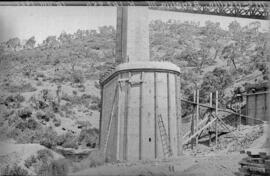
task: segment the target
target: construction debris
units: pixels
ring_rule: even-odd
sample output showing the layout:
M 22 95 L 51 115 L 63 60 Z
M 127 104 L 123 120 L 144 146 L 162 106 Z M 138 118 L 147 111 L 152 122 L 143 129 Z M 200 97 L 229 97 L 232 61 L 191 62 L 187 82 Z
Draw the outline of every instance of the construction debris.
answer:
M 238 163 L 241 165 L 241 168 L 239 168 L 239 172 L 236 172 L 235 175 L 242 176 L 251 176 L 255 175 L 264 176 L 269 176 L 270 174 L 270 153 L 269 149 L 263 148 L 265 149 L 251 149 L 242 151 L 239 153 L 245 153 L 249 156 L 244 158 Z

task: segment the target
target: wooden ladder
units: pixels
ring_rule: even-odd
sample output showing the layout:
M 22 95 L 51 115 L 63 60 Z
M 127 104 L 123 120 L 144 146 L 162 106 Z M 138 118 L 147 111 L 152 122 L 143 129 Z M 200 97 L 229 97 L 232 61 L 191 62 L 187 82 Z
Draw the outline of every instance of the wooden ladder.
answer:
M 167 134 L 166 131 L 162 118 L 162 116 L 160 115 L 158 115 L 158 124 L 160 132 L 161 140 L 162 144 L 163 152 L 166 158 L 168 155 L 169 157 L 172 156 L 172 152 L 169 139 Z

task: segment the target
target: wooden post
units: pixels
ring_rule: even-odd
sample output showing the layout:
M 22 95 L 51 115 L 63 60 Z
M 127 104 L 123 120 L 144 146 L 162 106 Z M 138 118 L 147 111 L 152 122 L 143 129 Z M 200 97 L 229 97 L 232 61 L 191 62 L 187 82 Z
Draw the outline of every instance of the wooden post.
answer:
M 211 125 L 209 128 L 208 134 L 209 132 L 209 148 L 211 145 L 211 130 L 210 132 L 211 129 Z M 212 107 L 212 91 L 210 94 L 210 107 Z M 210 113 L 212 113 L 212 109 L 210 109 Z
M 253 95 L 255 96 L 255 108 L 254 106 L 255 113 L 254 118 L 257 119 L 257 94 Z M 256 124 L 255 123 L 255 120 L 253 120 L 252 125 Z
M 194 120 L 195 122 L 194 117 L 194 112 L 192 116 L 191 127 L 191 134 L 192 136 L 195 132 L 194 131 Z M 193 101 L 195 104 L 196 100 L 196 92 L 194 89 L 193 94 Z M 193 149 L 194 143 L 194 139 L 192 139 L 191 142 L 191 149 Z M 195 105 L 194 103 L 193 108 Z
M 198 130 L 199 116 L 199 89 L 197 89 L 197 94 L 196 92 L 197 98 L 196 96 L 197 101 L 196 108 L 196 133 Z M 196 138 L 196 147 L 198 144 L 198 135 Z
M 218 121 L 216 119 L 215 126 L 215 138 L 216 142 L 215 140 L 217 146 L 218 142 L 218 132 L 217 125 Z M 218 111 L 218 91 L 216 91 L 216 105 L 215 114 L 217 117 Z
M 241 121 L 241 111 L 240 102 L 238 102 L 238 106 L 239 120 L 239 129 L 240 131 Z

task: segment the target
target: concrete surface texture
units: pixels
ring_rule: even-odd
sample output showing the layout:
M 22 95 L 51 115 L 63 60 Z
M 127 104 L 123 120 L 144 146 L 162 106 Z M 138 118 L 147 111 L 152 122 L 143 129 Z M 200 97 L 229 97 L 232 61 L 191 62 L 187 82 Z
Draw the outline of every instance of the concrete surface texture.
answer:
M 165 151 L 170 146 L 173 156 L 177 156 L 182 147 L 179 142 L 180 138 L 177 129 L 181 128 L 181 122 L 179 123 L 177 116 L 179 114 L 177 106 L 179 96 L 180 86 L 177 86 L 180 70 L 174 64 L 167 64 L 168 70 L 165 69 L 166 64 L 155 63 L 151 63 L 151 70 L 139 67 L 138 63 L 134 65 L 135 71 L 132 67 L 132 63 L 119 65 L 117 74 L 113 74 L 113 77 L 103 85 L 103 98 L 101 124 L 101 150 L 104 151 L 108 160 L 135 160 L 161 158 L 166 157 Z M 160 124 L 158 118 L 161 116 L 162 121 Z M 165 142 L 167 138 L 170 142 Z M 165 130 L 166 135 L 162 134 Z M 170 72 L 173 68 L 174 72 Z M 160 125 L 163 124 L 165 128 Z
M 149 47 L 149 30 L 148 11 L 148 7 L 140 7 L 138 6 L 134 7 L 128 6 L 130 7 L 117 7 L 117 34 L 116 41 L 117 39 L 116 50 L 116 63 L 132 62 L 137 61 L 146 61 L 150 60 L 149 53 L 150 52 Z

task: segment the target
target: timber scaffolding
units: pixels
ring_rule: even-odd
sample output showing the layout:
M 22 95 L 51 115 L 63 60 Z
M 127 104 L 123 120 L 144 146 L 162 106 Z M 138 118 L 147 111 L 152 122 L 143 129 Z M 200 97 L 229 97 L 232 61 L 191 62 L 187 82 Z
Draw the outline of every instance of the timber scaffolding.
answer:
M 204 104 L 200 103 L 199 98 L 199 90 L 195 90 L 193 94 L 193 101 L 188 100 L 183 98 L 180 98 L 181 101 L 192 105 L 194 110 L 197 110 L 193 113 L 190 130 L 187 133 L 182 135 L 183 142 L 182 143 L 183 146 L 187 146 L 191 145 L 192 150 L 195 144 L 199 144 L 199 140 L 204 132 L 208 130 L 209 140 L 209 146 L 211 145 L 212 137 L 213 132 L 216 146 L 219 140 L 218 139 L 222 131 L 217 131 L 220 127 L 227 130 L 229 133 L 241 128 L 240 125 L 244 123 L 242 119 L 245 119 L 246 123 L 252 121 L 252 124 L 264 123 L 264 121 L 241 113 L 240 105 L 238 103 L 238 108 L 235 112 L 229 109 L 219 108 L 218 101 L 219 103 L 218 91 L 209 94 L 209 104 Z M 102 75 L 99 81 L 102 82 L 109 78 L 110 75 L 116 71 L 114 66 Z M 234 123 L 229 117 L 229 115 L 225 117 L 221 117 L 220 112 L 224 112 L 235 116 Z M 201 108 L 207 109 L 206 110 L 202 117 L 199 117 Z M 213 95 L 215 95 L 215 104 L 213 104 Z M 243 94 L 240 96 L 247 96 L 251 94 Z M 233 125 L 228 124 L 234 124 L 238 125 L 234 128 Z M 237 136 L 233 137 L 237 140 Z M 165 61 L 161 61 L 161 63 L 163 62 Z
M 199 101 L 199 90 L 195 90 L 193 94 L 193 101 L 186 100 L 181 98 L 181 101 L 187 103 L 192 104 L 194 111 L 192 116 L 190 129 L 187 133 L 183 135 L 183 145 L 187 146 L 191 145 L 192 150 L 196 146 L 197 146 L 201 137 L 204 131 L 208 131 L 209 139 L 209 146 L 211 145 L 213 130 L 214 132 L 215 145 L 218 145 L 218 139 L 222 131 L 220 131 L 221 128 L 228 130 L 225 132 L 230 133 L 236 130 L 240 130 L 240 125 L 243 124 L 242 119 L 250 119 L 258 123 L 264 123 L 264 121 L 250 117 L 246 115 L 241 114 L 240 106 L 238 106 L 237 113 L 231 110 L 219 108 L 218 101 L 219 103 L 218 91 L 214 92 L 215 98 L 215 103 L 213 107 L 213 93 L 210 93 L 209 96 L 210 101 L 209 104 L 201 104 Z M 237 124 L 234 128 L 233 125 L 228 125 L 233 123 L 229 116 L 222 117 L 218 112 L 223 112 L 231 114 L 231 115 L 235 115 Z M 206 109 L 205 113 L 200 118 L 200 108 Z M 234 139 L 238 142 L 238 137 L 234 134 Z

